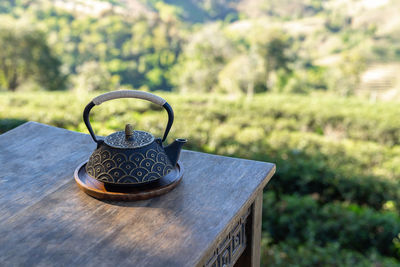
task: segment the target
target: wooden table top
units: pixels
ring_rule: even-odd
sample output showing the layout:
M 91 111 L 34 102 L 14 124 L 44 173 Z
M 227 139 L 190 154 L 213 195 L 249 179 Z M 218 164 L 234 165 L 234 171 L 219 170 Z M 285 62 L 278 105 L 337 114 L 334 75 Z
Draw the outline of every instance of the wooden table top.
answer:
M 148 200 L 135 202 L 108 202 L 95 199 L 80 191 L 73 178 L 73 172 L 80 163 L 87 160 L 96 146 L 89 135 L 74 132 L 33 122 L 28 122 L 0 136 L 0 263 L 10 265 L 70 266 L 76 264 L 94 266 L 114 265 L 119 266 L 193 266 L 209 252 L 227 230 L 227 225 L 250 206 L 256 195 L 266 184 L 275 171 L 275 165 L 268 163 L 232 158 L 188 151 L 182 151 L 181 160 L 185 171 L 181 184 L 168 194 Z

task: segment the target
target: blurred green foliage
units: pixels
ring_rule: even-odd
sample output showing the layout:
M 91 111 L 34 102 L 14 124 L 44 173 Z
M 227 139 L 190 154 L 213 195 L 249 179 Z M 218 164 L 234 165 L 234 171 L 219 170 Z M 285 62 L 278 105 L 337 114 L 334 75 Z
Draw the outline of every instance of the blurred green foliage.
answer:
M 82 79 L 82 70 L 88 69 L 88 64 L 98 64 L 99 68 L 110 74 L 114 84 L 122 84 L 137 87 L 145 86 L 152 89 L 170 90 L 172 86 L 169 80 L 169 70 L 176 61 L 181 48 L 183 29 L 179 28 L 181 23 L 176 17 L 174 10 L 167 5 L 157 5 L 159 12 L 150 17 L 141 16 L 133 18 L 112 13 L 106 14 L 102 17 L 84 16 L 66 11 L 49 1 L 28 2 L 24 3 L 16 3 L 12 11 L 0 6 L 0 11 L 11 13 L 15 18 L 15 22 L 26 21 L 30 24 L 28 29 L 33 30 L 37 24 L 43 34 L 37 37 L 48 45 L 43 47 L 44 52 L 51 48 L 51 52 L 58 56 L 59 61 L 51 62 L 42 62 L 45 67 L 58 69 L 58 62 L 61 61 L 64 74 L 70 76 L 71 80 L 70 87 L 77 87 L 76 82 Z M 4 37 L 11 46 L 23 49 L 19 41 Z M 0 55 L 8 60 L 12 61 L 14 55 L 5 51 L 0 51 Z M 0 25 L 16 24 L 9 17 L 0 21 Z M 26 58 L 30 66 L 38 65 L 34 59 Z M 30 46 L 31 50 L 25 49 L 28 54 L 34 54 L 34 47 Z M 16 29 L 12 32 L 23 34 L 23 29 Z M 47 77 L 47 81 L 56 81 L 55 77 Z M 30 77 L 20 72 L 23 79 L 27 79 Z M 85 79 L 79 86 L 87 86 Z M 88 90 L 93 90 L 93 84 L 89 84 Z M 43 69 L 35 74 L 46 73 Z M 106 90 L 112 90 L 116 86 L 111 86 Z M 97 89 L 103 89 L 108 84 L 104 85 Z M 40 59 L 46 59 L 41 54 Z M 75 75 L 80 76 L 76 80 Z M 46 32 L 47 36 L 42 35 Z
M 343 204 L 334 202 L 323 205 L 319 205 L 318 201 L 311 196 L 300 197 L 296 195 L 285 195 L 277 201 L 276 197 L 273 192 L 269 192 L 264 195 L 263 218 L 263 227 L 264 231 L 270 233 L 271 239 L 275 242 L 290 240 L 291 244 L 301 245 L 311 241 L 316 246 L 325 246 L 335 241 L 342 248 L 354 250 L 363 253 L 367 253 L 373 249 L 385 255 L 396 255 L 396 250 L 393 240 L 400 230 L 399 217 L 397 212 L 378 212 L 370 208 L 352 204 Z
M 176 121 L 169 138 L 182 137 L 189 139 L 187 149 L 277 163 L 277 173 L 267 187 L 264 196 L 263 227 L 263 251 L 264 263 L 274 266 L 296 265 L 301 266 L 339 266 L 355 264 L 368 267 L 368 262 L 385 266 L 395 266 L 399 261 L 400 203 L 399 167 L 400 159 L 399 119 L 398 103 L 371 103 L 353 98 L 335 98 L 322 94 L 313 94 L 313 97 L 283 94 L 267 94 L 257 95 L 250 101 L 239 97 L 228 99 L 217 94 L 209 95 L 190 94 L 180 95 L 172 93 L 156 92 L 168 100 L 176 113 Z M 0 93 L 0 131 L 6 131 L 28 120 L 37 121 L 76 131 L 88 133 L 81 118 L 83 108 L 95 94 L 73 91 L 74 92 Z M 136 129 L 149 131 L 159 137 L 163 132 L 167 117 L 159 107 L 147 102 L 122 99 L 106 103 L 92 111 L 92 124 L 96 134 L 106 135 L 123 128 L 124 123 L 133 123 Z
M 4 90 L 27 90 L 32 79 L 39 83 L 35 88 L 51 89 L 76 88 L 91 90 L 112 90 L 119 87 L 170 91 L 174 88 L 182 92 L 224 92 L 232 95 L 247 94 L 250 98 L 253 94 L 268 91 L 306 94 L 316 90 L 329 91 L 344 95 L 354 95 L 361 85 L 361 76 L 371 62 L 396 60 L 400 54 L 395 30 L 382 34 L 375 18 L 370 24 L 365 24 L 362 14 L 348 12 L 345 6 L 309 0 L 283 1 L 240 0 L 164 1 L 147 0 L 137 1 L 93 1 L 87 2 L 75 0 L 59 1 L 40 0 L 36 1 L 20 0 L 0 2 L 0 14 L 8 14 L 0 20 L 3 33 L 0 37 L 1 46 L 13 48 L 14 53 L 6 49 L 0 50 L 0 55 L 4 62 L 13 62 L 16 53 L 23 59 L 17 69 L 19 82 L 10 86 L 10 80 L 13 76 L 3 66 L 1 85 Z M 98 86 L 84 77 L 89 66 L 96 64 L 111 82 Z M 21 40 L 34 36 L 42 41 L 34 45 L 23 46 Z M 13 25 L 14 37 L 6 36 L 9 25 Z M 48 73 L 45 79 L 42 73 Z
M 269 248 L 263 250 L 262 259 L 263 266 L 275 266 L 279 267 L 292 266 L 354 266 L 367 267 L 376 266 L 394 267 L 400 265 L 394 258 L 383 257 L 373 250 L 369 251 L 366 255 L 356 252 L 352 250 L 342 249 L 338 243 L 331 243 L 326 246 L 322 246 L 311 241 L 299 245 L 291 241 L 283 242 L 276 244 L 269 243 L 270 238 L 266 235 L 262 239 L 263 247 Z
M 65 78 L 60 72 L 60 67 L 61 63 L 52 51 L 46 40 L 46 36 L 44 32 L 29 25 L 27 21 L 21 20 L 16 20 L 9 16 L 0 16 L 0 89 L 3 88 L 12 91 L 16 90 L 27 83 L 36 83 L 41 87 L 50 90 L 61 90 L 65 88 Z
M 118 77 L 112 77 L 110 73 L 104 66 L 100 64 L 96 61 L 88 61 L 83 64 L 77 68 L 77 74 L 73 82 L 74 84 L 74 88 L 80 91 L 92 92 L 93 91 L 104 91 L 109 90 L 116 89 L 118 85 Z

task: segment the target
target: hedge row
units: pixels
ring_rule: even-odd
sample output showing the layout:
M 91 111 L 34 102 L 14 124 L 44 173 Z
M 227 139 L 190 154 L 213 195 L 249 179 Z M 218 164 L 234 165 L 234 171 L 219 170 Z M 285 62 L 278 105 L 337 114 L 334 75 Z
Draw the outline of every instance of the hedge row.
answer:
M 351 250 L 341 248 L 339 243 L 330 243 L 325 246 L 319 245 L 312 241 L 308 241 L 304 244 L 300 244 L 290 241 L 273 244 L 271 238 L 265 233 L 262 240 L 262 249 L 261 260 L 262 266 L 269 266 L 282 267 L 292 266 L 301 267 L 318 267 L 322 266 L 333 267 L 354 266 L 361 267 L 398 267 L 399 263 L 396 259 L 388 257 L 384 257 L 374 250 L 369 251 L 368 253 L 364 254 Z
M 244 99 L 227 99 L 223 97 L 213 96 L 200 97 L 196 96 L 184 96 L 172 98 L 172 102 L 178 109 L 198 116 L 206 111 L 210 119 L 223 123 L 233 124 L 239 126 L 239 128 L 252 126 L 261 127 L 267 132 L 271 130 L 307 131 L 337 139 L 347 138 L 356 140 L 371 141 L 381 144 L 390 145 L 400 145 L 400 110 L 397 103 L 370 103 L 364 100 L 332 97 L 325 95 L 316 94 L 314 97 L 293 95 L 269 95 L 256 96 L 251 102 Z
M 397 103 L 371 103 L 356 99 L 339 98 L 316 94 L 313 98 L 308 96 L 276 95 L 272 94 L 256 96 L 251 102 L 244 99 L 227 99 L 218 95 L 188 95 L 180 96 L 175 94 L 159 93 L 167 99 L 176 111 L 177 118 L 184 119 L 188 116 L 199 119 L 207 113 L 207 120 L 235 125 L 240 128 L 252 126 L 261 127 L 267 132 L 273 130 L 306 131 L 315 133 L 333 138 L 347 138 L 357 140 L 372 141 L 380 144 L 393 145 L 400 145 L 400 110 Z M 46 122 L 54 121 L 53 113 L 57 114 L 57 123 L 76 129 L 81 121 L 81 113 L 85 105 L 94 95 L 86 95 L 74 93 L 53 93 L 42 92 L 38 93 L 19 93 L 15 94 L 1 93 L 0 104 L 3 118 L 39 118 Z M 146 102 L 131 100 L 119 100 L 119 103 L 124 103 L 119 107 L 111 103 L 104 104 L 107 108 L 102 108 L 98 111 L 105 115 L 104 110 L 108 110 L 107 117 L 122 115 L 126 110 L 147 111 L 149 106 Z M 70 110 L 70 114 L 62 113 L 65 109 Z M 46 109 L 51 109 L 51 114 L 46 113 Z
M 393 212 L 378 212 L 370 208 L 353 204 L 337 203 L 330 203 L 321 205 L 311 196 L 300 197 L 295 195 L 292 196 L 284 195 L 279 200 L 274 192 L 270 191 L 264 194 L 263 213 L 263 231 L 269 233 L 274 242 L 289 241 L 298 245 L 311 241 L 318 246 L 326 246 L 333 242 L 337 243 L 343 248 L 357 251 L 361 253 L 367 253 L 374 249 L 384 255 L 396 257 L 400 257 L 398 250 L 394 242 L 400 231 L 399 217 L 397 213 Z
M 275 162 L 278 166 L 276 176 L 268 186 L 272 189 L 283 194 L 297 193 L 302 194 L 317 194 L 321 202 L 328 202 L 336 200 L 347 201 L 359 204 L 366 204 L 376 209 L 380 209 L 392 200 L 398 209 L 400 202 L 400 189 L 399 182 L 400 166 L 398 162 L 400 158 L 400 148 L 390 148 L 366 142 L 356 142 L 349 140 L 339 143 L 314 134 L 306 133 L 275 131 L 266 136 L 261 133 L 256 134 L 256 129 L 247 128 L 240 131 L 231 131 L 231 136 L 227 136 L 229 131 L 224 132 L 225 137 L 219 138 L 214 137 L 215 146 L 195 147 L 194 148 L 214 153 L 253 159 L 264 161 Z

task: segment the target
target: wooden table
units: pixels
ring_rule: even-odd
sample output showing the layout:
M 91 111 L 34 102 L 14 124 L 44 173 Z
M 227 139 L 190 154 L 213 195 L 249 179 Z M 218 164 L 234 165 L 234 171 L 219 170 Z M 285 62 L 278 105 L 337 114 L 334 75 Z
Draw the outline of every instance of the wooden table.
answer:
M 95 199 L 80 191 L 73 178 L 74 168 L 89 157 L 95 146 L 89 135 L 69 131 L 33 122 L 28 122 L 0 136 L 0 266 L 7 266 L 171 266 L 260 266 L 260 246 L 262 199 L 262 190 L 275 171 L 275 165 L 268 163 L 225 157 L 189 151 L 184 151 L 180 158 L 185 171 L 181 184 L 168 194 L 145 201 L 131 202 L 108 202 Z

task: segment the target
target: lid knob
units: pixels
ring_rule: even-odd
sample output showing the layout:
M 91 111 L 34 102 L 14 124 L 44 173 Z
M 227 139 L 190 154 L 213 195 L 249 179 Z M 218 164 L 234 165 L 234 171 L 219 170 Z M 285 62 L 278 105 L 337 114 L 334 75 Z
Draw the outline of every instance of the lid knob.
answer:
M 125 129 L 125 136 L 126 140 L 132 140 L 134 132 L 133 126 L 130 124 L 126 124 Z

